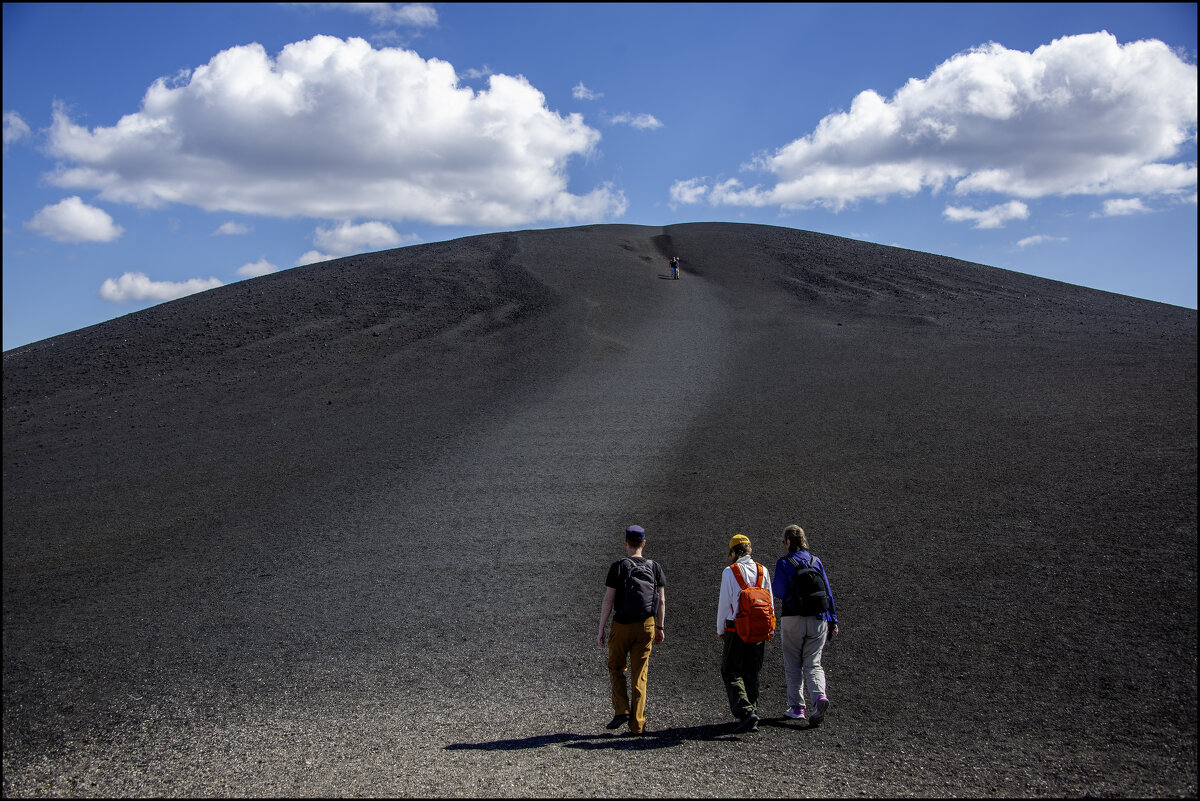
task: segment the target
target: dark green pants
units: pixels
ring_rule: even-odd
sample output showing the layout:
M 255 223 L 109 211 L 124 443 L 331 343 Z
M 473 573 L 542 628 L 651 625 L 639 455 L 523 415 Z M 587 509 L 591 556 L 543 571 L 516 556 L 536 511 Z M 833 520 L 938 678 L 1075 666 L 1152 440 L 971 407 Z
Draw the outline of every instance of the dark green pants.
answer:
M 732 714 L 740 720 L 751 714 L 756 714 L 757 702 L 759 694 L 759 677 L 763 664 L 766 642 L 751 644 L 745 643 L 735 632 L 725 631 L 723 638 L 723 652 L 721 670 Z

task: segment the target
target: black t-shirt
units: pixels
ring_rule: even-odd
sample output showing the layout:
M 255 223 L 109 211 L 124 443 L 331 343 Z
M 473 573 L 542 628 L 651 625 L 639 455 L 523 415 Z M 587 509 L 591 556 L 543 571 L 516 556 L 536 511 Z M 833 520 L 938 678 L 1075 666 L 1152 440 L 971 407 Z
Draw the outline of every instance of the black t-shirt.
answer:
M 613 621 L 620 623 L 636 623 L 654 615 L 653 611 L 648 615 L 635 619 L 627 619 L 622 613 L 625 579 L 630 566 L 629 561 L 642 562 L 650 562 L 653 566 L 653 570 L 657 587 L 665 587 L 665 575 L 659 562 L 641 557 L 626 557 L 615 562 L 611 565 L 606 578 L 605 586 L 616 589 L 614 600 L 614 613 Z

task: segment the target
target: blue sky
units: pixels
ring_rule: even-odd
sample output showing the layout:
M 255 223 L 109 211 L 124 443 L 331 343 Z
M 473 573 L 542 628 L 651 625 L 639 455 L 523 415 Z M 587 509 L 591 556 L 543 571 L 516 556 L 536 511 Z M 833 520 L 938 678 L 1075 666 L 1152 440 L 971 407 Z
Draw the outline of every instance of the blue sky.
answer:
M 925 251 L 1181 306 L 1196 308 L 1197 4 L 225 4 L 4 4 L 3 9 L 3 346 L 5 350 L 123 315 L 188 293 L 331 257 L 490 232 L 611 222 L 653 225 L 712 220 L 782 225 Z

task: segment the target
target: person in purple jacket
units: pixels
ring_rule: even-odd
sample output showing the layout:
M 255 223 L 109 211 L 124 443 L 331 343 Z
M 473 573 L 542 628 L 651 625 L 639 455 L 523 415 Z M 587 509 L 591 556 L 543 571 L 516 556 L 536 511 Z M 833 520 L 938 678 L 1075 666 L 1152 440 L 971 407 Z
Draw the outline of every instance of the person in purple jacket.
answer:
M 783 543 L 788 549 L 788 555 L 777 560 L 772 583 L 773 594 L 783 602 L 780 618 L 780 628 L 788 701 L 787 717 L 803 721 L 807 719 L 811 726 L 820 725 L 829 707 L 825 674 L 821 662 L 822 651 L 827 639 L 838 635 L 836 608 L 826 572 L 821 560 L 810 552 L 806 534 L 799 525 L 790 525 L 784 530 Z M 806 715 L 805 688 L 814 705 L 811 716 Z

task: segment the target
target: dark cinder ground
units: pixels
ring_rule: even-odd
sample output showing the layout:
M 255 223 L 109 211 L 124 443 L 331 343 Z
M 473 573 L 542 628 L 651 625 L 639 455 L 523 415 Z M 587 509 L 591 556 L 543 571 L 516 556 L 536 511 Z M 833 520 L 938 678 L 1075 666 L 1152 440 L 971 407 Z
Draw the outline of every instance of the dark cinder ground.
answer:
M 1196 312 L 925 254 L 789 229 L 729 223 L 657 227 L 614 225 L 498 234 L 356 256 L 238 283 L 3 353 L 3 787 L 5 796 L 1194 796 L 1197 784 Z M 718 672 L 715 605 L 728 537 L 743 531 L 770 568 L 787 524 L 802 524 L 831 573 L 843 634 L 825 650 L 832 709 L 824 726 L 804 730 L 787 721 L 779 645 L 768 644 L 760 732 L 734 736 Z M 667 639 L 651 656 L 648 737 L 612 736 L 604 657 L 593 641 L 605 574 L 629 523 L 641 523 L 668 577 Z M 666 280 L 670 254 L 682 257 L 682 280 Z

